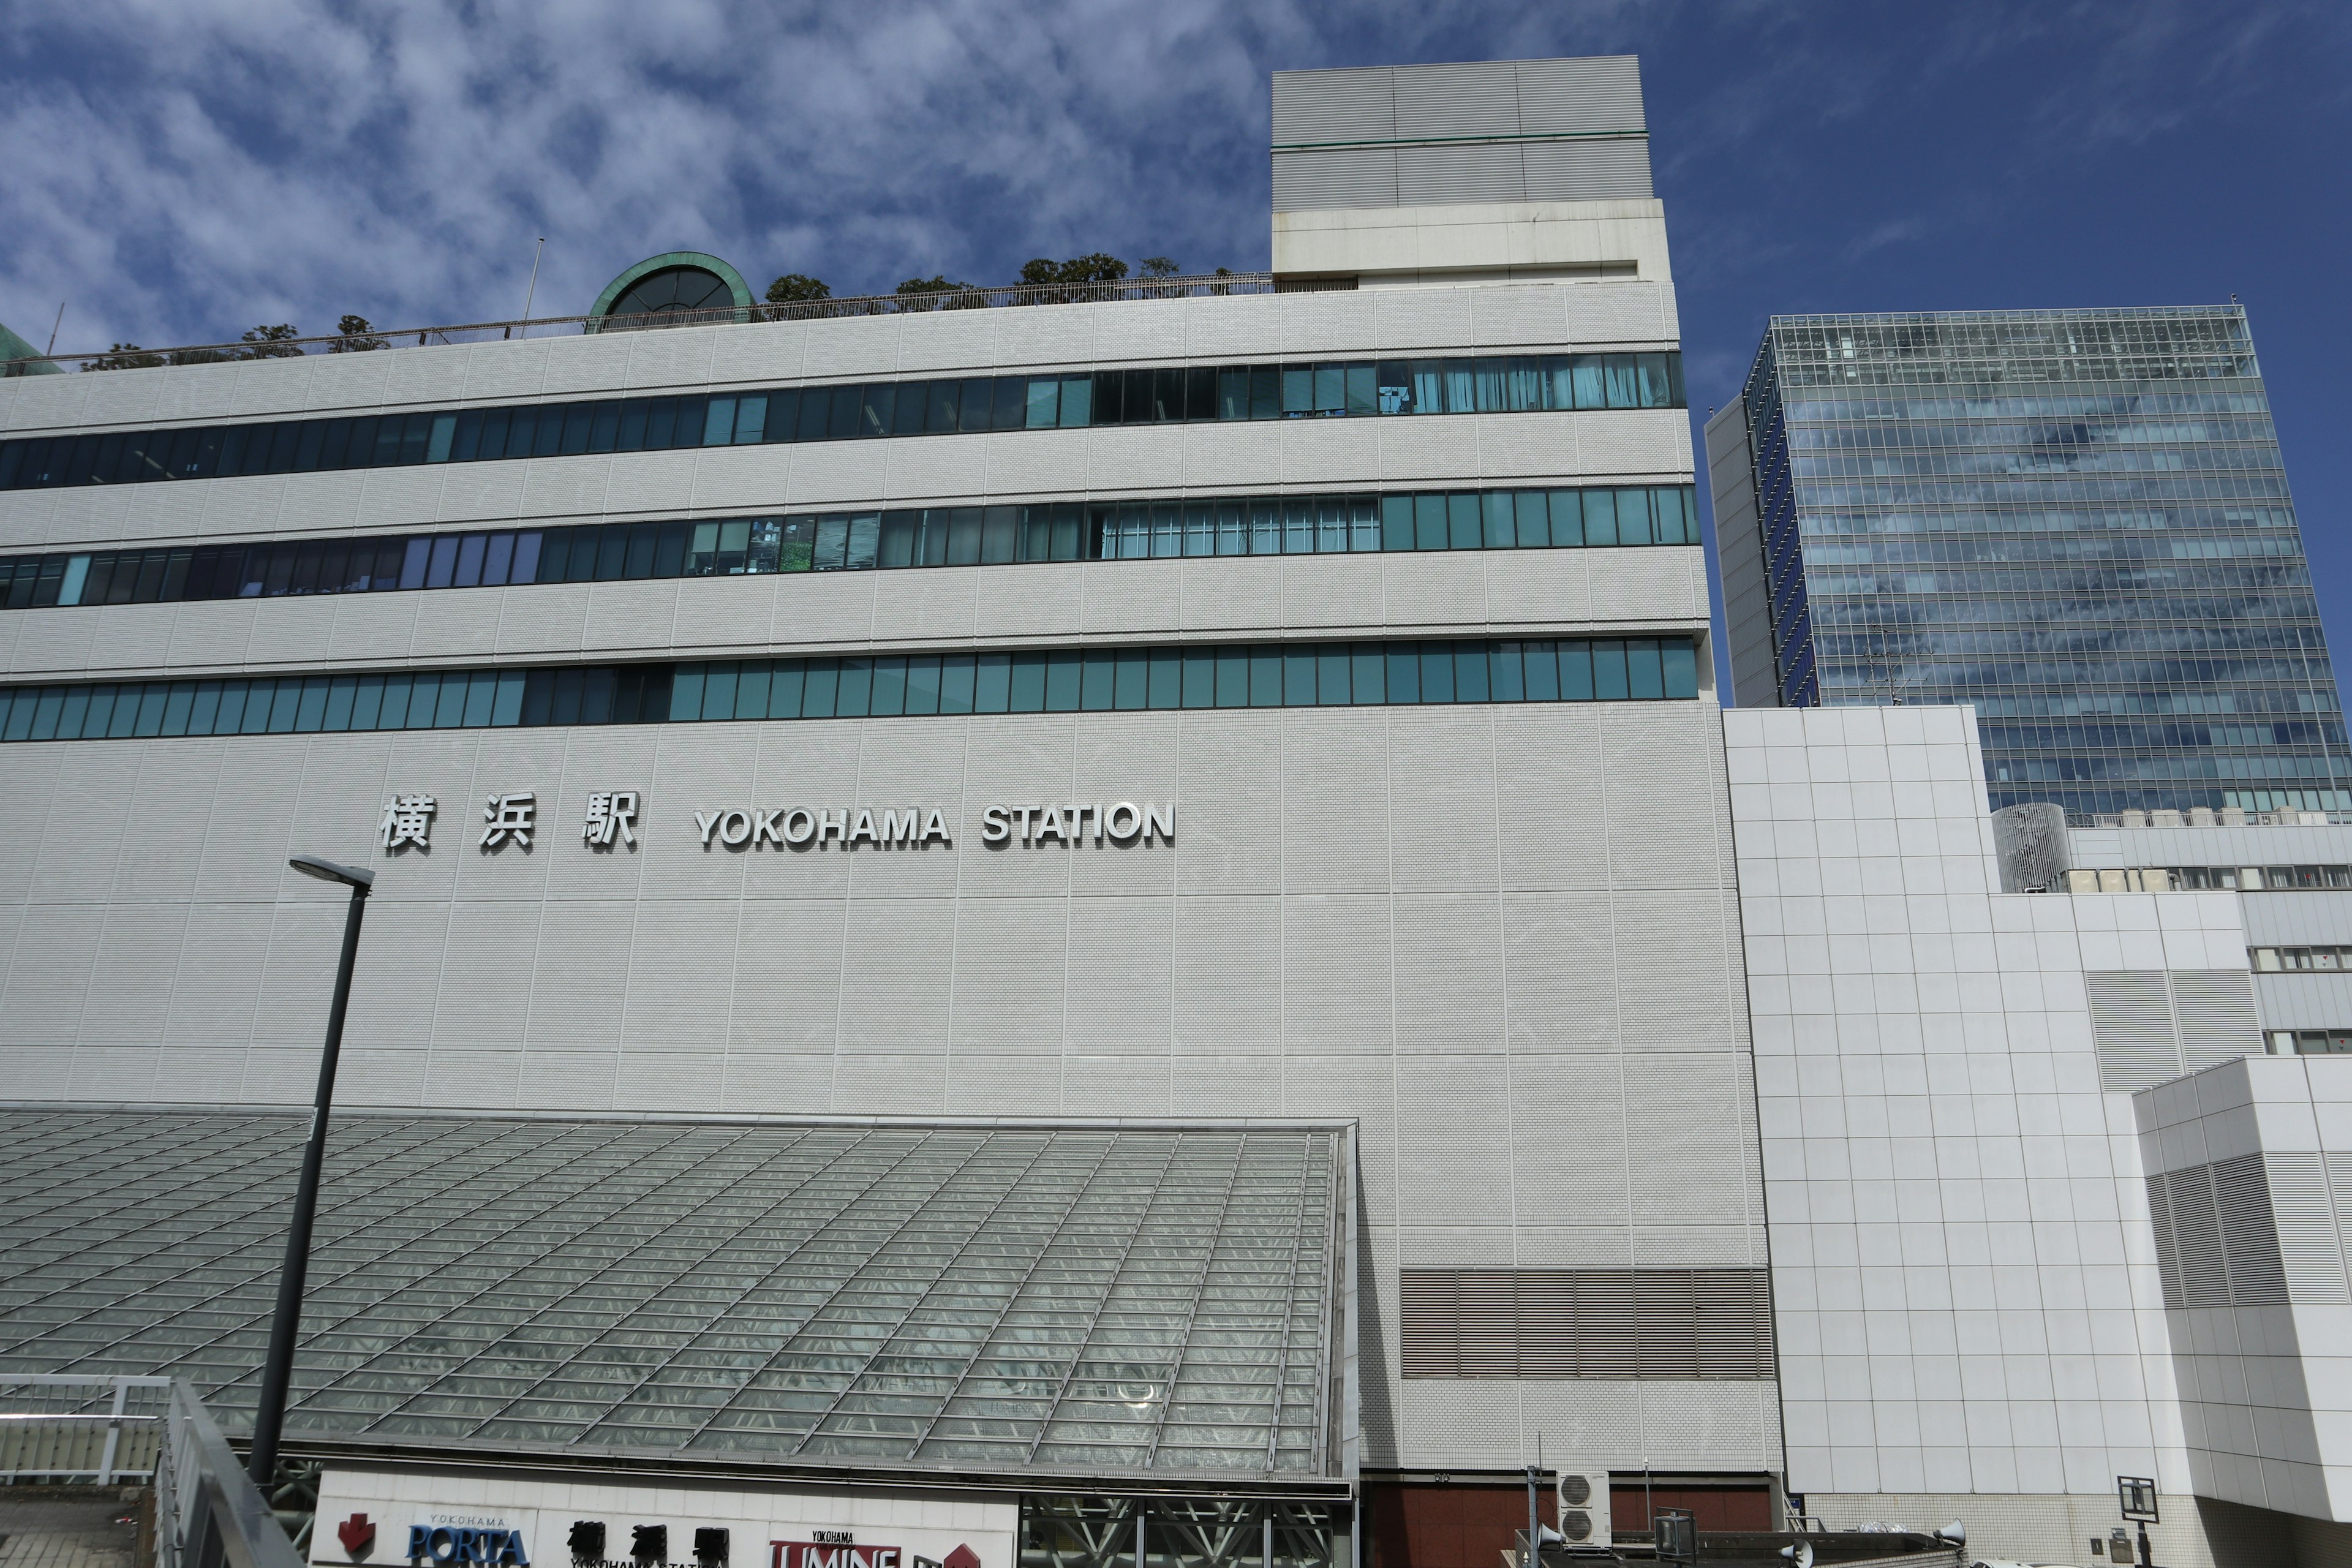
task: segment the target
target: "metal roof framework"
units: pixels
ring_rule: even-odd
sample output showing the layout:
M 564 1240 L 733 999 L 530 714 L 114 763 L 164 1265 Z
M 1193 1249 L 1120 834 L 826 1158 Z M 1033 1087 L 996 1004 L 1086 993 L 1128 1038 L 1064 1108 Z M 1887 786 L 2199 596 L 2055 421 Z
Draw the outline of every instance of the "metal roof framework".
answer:
M 1328 1485 L 1355 1472 L 1353 1128 L 1336 1122 L 1039 1122 L 365 1111 L 337 1114 L 287 1431 L 289 1449 L 543 1462 L 888 1477 L 1129 1478 L 1139 1485 Z M 0 1107 L 0 1373 L 159 1373 L 190 1378 L 233 1431 L 249 1421 L 307 1113 L 219 1109 Z

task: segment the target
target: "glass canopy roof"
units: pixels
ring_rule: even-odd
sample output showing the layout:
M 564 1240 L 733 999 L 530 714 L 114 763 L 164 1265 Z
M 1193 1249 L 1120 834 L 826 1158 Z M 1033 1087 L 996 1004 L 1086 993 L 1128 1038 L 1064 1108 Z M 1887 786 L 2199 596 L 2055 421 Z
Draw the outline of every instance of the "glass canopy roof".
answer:
M 443 1448 L 647 1454 L 879 1467 L 1333 1475 L 1328 1412 L 1346 1136 L 1342 1128 L 940 1126 L 356 1114 L 338 1116 L 331 1133 L 288 1434 Z M 233 1431 L 249 1425 L 307 1113 L 0 1110 L 0 1372 L 167 1373 L 190 1378 Z

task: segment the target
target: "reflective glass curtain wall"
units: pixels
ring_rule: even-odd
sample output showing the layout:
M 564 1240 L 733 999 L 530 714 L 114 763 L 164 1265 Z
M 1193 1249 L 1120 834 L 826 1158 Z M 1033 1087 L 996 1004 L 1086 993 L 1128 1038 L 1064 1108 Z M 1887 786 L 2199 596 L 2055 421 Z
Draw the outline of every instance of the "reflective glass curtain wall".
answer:
M 1743 393 L 1776 679 L 1769 700 L 1785 706 L 1972 702 L 1978 706 L 1992 805 L 2052 800 L 2084 816 L 2135 808 L 2352 809 L 2352 758 L 2270 410 L 2242 309 L 2235 307 L 1774 317 Z

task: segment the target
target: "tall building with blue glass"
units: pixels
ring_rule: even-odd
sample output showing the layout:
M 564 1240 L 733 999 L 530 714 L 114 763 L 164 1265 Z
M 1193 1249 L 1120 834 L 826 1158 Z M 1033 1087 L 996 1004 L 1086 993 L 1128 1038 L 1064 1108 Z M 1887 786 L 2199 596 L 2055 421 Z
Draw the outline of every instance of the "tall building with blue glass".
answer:
M 1774 316 L 1738 401 L 1711 418 L 1706 433 L 1734 691 L 1742 707 L 1974 702 L 1993 805 L 2052 800 L 2084 816 L 2136 808 L 2342 809 L 2352 805 L 2352 760 L 2286 477 L 2244 310 L 2218 307 Z

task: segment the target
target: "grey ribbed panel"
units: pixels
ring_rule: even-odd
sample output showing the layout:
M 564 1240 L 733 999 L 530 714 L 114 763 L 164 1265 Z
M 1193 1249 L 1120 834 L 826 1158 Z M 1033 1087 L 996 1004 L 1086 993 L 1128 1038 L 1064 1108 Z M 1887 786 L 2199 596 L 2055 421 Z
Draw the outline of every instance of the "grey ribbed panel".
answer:
M 1517 202 L 1528 199 L 1521 145 L 1514 142 L 1404 147 L 1396 152 L 1399 204 L 1408 206 L 1452 204 Z
M 1618 56 L 1515 61 L 1520 128 L 1524 133 L 1563 132 L 1587 133 L 1639 132 L 1646 129 L 1637 56 Z
M 2286 1286 L 2293 1300 L 2342 1304 L 2347 1300 L 2346 1268 L 2322 1156 L 2315 1152 L 2272 1152 L 2265 1155 L 2271 1206 Z
M 1305 142 L 1387 140 L 1397 134 L 1391 67 L 1365 68 L 1275 72 L 1272 79 L 1272 141 L 1276 147 Z
M 2103 1089 L 2132 1093 L 2179 1076 L 2184 1071 L 2163 971 L 2088 972 L 2085 981 Z
M 1397 151 L 1391 147 L 1362 147 L 1276 153 L 1273 159 L 1273 203 L 1275 211 L 1313 210 L 1399 206 Z
M 2245 971 L 2170 971 L 2172 988 L 2186 1070 L 2191 1071 L 2243 1056 L 2261 1053 L 2263 1047 L 2250 975 Z
M 1591 141 L 1531 142 L 1523 144 L 1527 200 L 1577 201 L 1647 198 L 1654 195 L 1646 140 L 1638 137 Z
M 2178 1287 L 2165 1290 L 2168 1300 L 2178 1298 L 2186 1307 L 2226 1307 L 2230 1304 L 2228 1279 L 2217 1208 L 2207 1165 L 2171 1173 L 2164 1177 L 2174 1231 L 2174 1248 L 2179 1278 Z
M 1514 136 L 1522 133 L 1518 103 L 1518 80 L 1514 61 L 1490 61 L 1393 68 L 1392 72 L 1396 135 L 1402 139 L 1440 139 L 1490 136 Z
M 2263 1155 L 2250 1154 L 2216 1163 L 2210 1167 L 2232 1304 L 2241 1306 L 2284 1304 L 2289 1300 Z
M 2187 1305 L 2181 1292 L 2181 1284 L 2167 1177 L 2159 1174 L 2146 1177 L 2146 1187 L 2155 1237 L 2163 1301 L 2168 1309 L 2181 1309 Z

